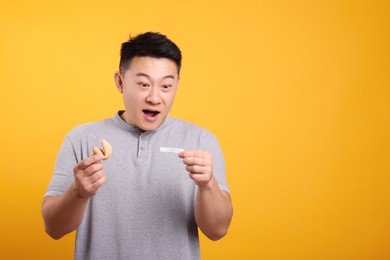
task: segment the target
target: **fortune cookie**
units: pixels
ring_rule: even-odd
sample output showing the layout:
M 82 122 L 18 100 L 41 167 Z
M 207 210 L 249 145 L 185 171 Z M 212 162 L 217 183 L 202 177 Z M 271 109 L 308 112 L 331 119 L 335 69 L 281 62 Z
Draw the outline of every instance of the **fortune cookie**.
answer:
M 108 159 L 112 154 L 112 147 L 106 140 L 102 140 L 102 149 L 99 148 L 95 146 L 93 146 L 93 154 L 102 154 L 103 156 L 103 160 Z

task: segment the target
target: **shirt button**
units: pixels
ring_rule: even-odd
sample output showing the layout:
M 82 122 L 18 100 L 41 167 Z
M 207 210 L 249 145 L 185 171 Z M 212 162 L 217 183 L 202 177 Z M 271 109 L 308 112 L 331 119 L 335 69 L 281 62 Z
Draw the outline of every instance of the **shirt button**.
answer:
M 142 150 L 146 149 L 142 146 L 142 147 L 139 148 Z

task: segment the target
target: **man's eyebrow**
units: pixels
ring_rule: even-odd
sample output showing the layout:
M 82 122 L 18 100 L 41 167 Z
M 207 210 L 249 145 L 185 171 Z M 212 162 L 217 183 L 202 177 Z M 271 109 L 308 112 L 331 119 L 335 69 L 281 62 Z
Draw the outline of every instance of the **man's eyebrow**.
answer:
M 175 76 L 173 75 L 168 75 L 163 77 L 164 79 L 167 78 L 175 79 Z
M 151 77 L 149 75 L 145 73 L 140 72 L 136 74 L 137 78 L 139 76 L 143 76 L 149 78 Z
M 147 74 L 142 72 L 140 72 L 136 74 L 137 77 L 141 77 L 141 76 L 149 78 L 151 78 L 150 75 Z M 175 79 L 175 76 L 170 74 L 171 75 L 167 75 L 162 78 L 164 79 L 168 78 Z

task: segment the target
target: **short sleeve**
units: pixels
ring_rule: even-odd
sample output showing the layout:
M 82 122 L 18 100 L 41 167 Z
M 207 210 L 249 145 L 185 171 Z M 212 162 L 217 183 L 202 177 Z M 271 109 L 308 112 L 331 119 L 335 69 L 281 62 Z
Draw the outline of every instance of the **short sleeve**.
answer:
M 58 196 L 64 194 L 69 188 L 72 184 L 74 180 L 74 176 L 73 171 L 74 168 L 77 163 L 76 153 L 69 136 L 66 136 L 62 145 L 58 153 L 54 170 L 51 180 L 44 196 Z
M 209 151 L 211 153 L 213 160 L 213 172 L 214 176 L 218 182 L 220 189 L 230 193 L 230 190 L 227 182 L 226 175 L 226 170 L 224 158 L 223 153 L 221 149 L 218 141 L 216 137 L 210 132 L 205 130 L 202 135 L 201 141 L 202 145 L 202 149 Z

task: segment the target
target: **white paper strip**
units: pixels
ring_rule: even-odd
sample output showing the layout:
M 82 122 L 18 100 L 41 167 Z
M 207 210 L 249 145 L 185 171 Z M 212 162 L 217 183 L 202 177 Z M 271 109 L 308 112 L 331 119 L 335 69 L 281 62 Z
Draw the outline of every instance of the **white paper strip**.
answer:
M 160 147 L 160 152 L 165 152 L 165 153 L 169 152 L 178 154 L 183 151 L 185 150 L 183 149 L 178 148 L 164 147 Z

